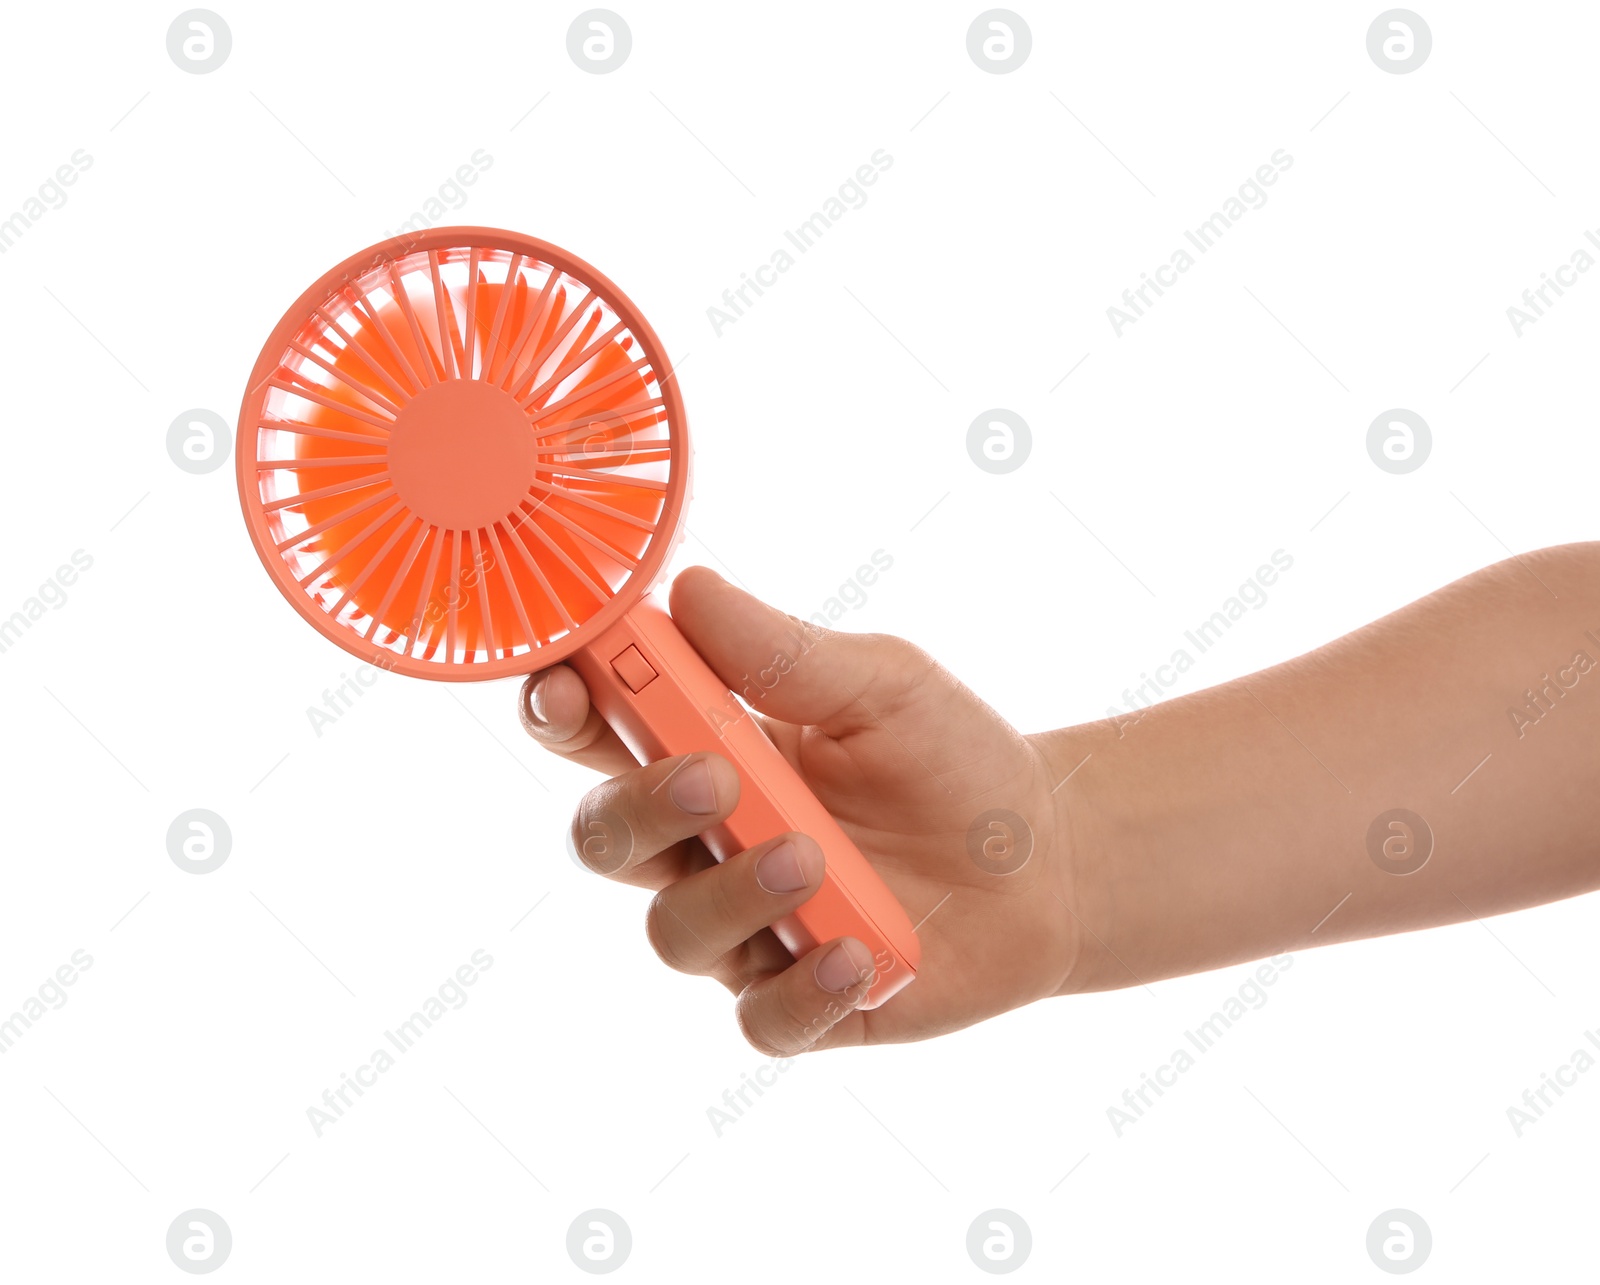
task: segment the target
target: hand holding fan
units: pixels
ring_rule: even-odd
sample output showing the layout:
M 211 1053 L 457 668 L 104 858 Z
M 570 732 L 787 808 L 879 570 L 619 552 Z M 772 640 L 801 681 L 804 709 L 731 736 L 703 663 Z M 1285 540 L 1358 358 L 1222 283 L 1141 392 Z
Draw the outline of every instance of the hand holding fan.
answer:
M 414 677 L 466 681 L 519 675 L 567 661 L 583 676 L 595 706 L 642 762 L 707 750 L 728 757 L 741 774 L 741 801 L 730 819 L 701 836 L 719 861 L 789 829 L 810 835 L 824 851 L 828 871 L 820 891 L 773 930 L 796 956 L 834 937 L 856 936 L 877 959 L 877 978 L 863 1007 L 875 1007 L 914 978 L 920 949 L 909 919 L 865 858 L 650 594 L 678 538 L 689 489 L 690 452 L 681 398 L 656 336 L 615 286 L 583 261 L 539 240 L 489 228 L 442 228 L 372 246 L 325 273 L 286 313 L 260 353 L 241 407 L 236 450 L 241 501 L 252 539 L 274 582 L 302 616 L 333 642 L 369 663 Z

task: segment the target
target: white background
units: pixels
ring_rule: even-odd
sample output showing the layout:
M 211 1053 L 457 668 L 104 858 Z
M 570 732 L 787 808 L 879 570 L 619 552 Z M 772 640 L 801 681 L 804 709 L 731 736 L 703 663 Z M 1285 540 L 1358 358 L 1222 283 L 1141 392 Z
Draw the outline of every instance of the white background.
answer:
M 706 1111 L 763 1062 L 738 1036 L 725 992 L 661 969 L 640 931 L 644 897 L 580 872 L 563 849 L 567 816 L 590 780 L 521 737 L 511 682 L 452 688 L 387 676 L 319 738 L 305 715 L 351 662 L 292 613 L 259 567 L 239 515 L 232 466 L 192 477 L 167 458 L 167 425 L 192 406 L 233 418 L 258 346 L 297 292 L 332 264 L 400 226 L 478 148 L 494 162 L 445 221 L 510 227 L 559 243 L 596 264 L 630 294 L 680 362 L 698 479 L 680 564 L 703 560 L 799 615 L 814 612 L 879 548 L 895 562 L 843 624 L 920 641 L 1025 731 L 1099 717 L 1278 548 L 1295 566 L 1172 694 L 1299 654 L 1511 551 L 1594 537 L 1596 273 L 1517 338 L 1505 311 L 1600 226 L 1593 142 L 1600 15 L 1591 5 L 1423 6 L 1435 45 L 1420 71 L 1388 75 L 1365 50 L 1377 3 L 1025 7 L 1033 53 L 1013 74 L 985 74 L 965 49 L 978 4 L 626 5 L 632 56 L 608 76 L 580 71 L 565 48 L 576 5 L 218 3 L 234 42 L 220 71 L 185 74 L 164 47 L 177 5 L 14 9 L 0 51 L 0 218 L 82 148 L 93 165 L 0 259 L 0 356 L 7 392 L 0 617 L 82 548 L 94 565 L 0 660 L 6 790 L 0 1014 L 18 1006 L 78 948 L 94 965 L 0 1060 L 0 1275 L 13 1281 L 182 1280 L 163 1248 L 168 1223 L 194 1206 L 221 1213 L 235 1240 L 219 1280 L 584 1280 L 564 1249 L 571 1219 L 600 1206 L 628 1220 L 634 1279 L 983 1279 L 964 1250 L 971 1219 L 998 1206 L 1028 1221 L 1031 1279 L 1375 1280 L 1366 1227 L 1393 1206 L 1419 1212 L 1435 1237 L 1424 1278 L 1541 1279 L 1588 1260 L 1600 1074 L 1587 1076 L 1519 1139 L 1505 1113 L 1600 1022 L 1593 900 L 1298 956 L 1277 987 L 1122 1138 L 1106 1112 L 1249 976 L 1248 968 L 1032 1007 L 933 1043 L 805 1058 L 718 1138 Z M 495 959 L 469 997 L 319 1139 L 305 1112 L 479 947 Z M 1294 163 L 1254 210 L 1119 339 L 1105 313 L 1280 147 Z M 893 168 L 746 316 L 717 337 L 705 312 L 881 147 Z M 1392 477 L 1366 456 L 1367 425 L 1391 406 L 1423 415 L 1435 439 L 1424 468 Z M 1014 409 L 1033 429 L 1026 465 L 995 477 L 968 459 L 966 428 L 987 407 Z M 164 844 L 173 817 L 200 806 L 228 820 L 232 856 L 203 878 L 177 870 Z

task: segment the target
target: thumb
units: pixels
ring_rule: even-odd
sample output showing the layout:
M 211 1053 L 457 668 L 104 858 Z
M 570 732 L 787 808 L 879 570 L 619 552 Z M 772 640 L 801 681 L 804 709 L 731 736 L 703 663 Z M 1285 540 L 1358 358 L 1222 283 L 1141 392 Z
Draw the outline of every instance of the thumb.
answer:
M 907 641 L 884 635 L 855 635 L 823 629 L 783 613 L 733 585 L 708 568 L 691 567 L 678 576 L 670 591 L 670 610 L 681 632 L 730 689 L 762 714 L 790 723 L 816 725 L 831 736 L 838 737 L 877 723 L 938 668 L 930 658 Z

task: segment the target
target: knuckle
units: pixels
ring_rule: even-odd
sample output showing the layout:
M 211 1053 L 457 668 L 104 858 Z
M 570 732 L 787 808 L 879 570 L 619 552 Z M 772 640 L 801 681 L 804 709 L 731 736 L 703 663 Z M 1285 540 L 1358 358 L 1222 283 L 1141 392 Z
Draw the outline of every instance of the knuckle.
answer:
M 932 655 L 913 642 L 892 634 L 873 634 L 866 636 L 874 651 L 874 691 L 898 704 L 920 690 L 926 680 L 939 672 L 940 667 Z
M 897 635 L 879 633 L 870 635 L 873 646 L 881 651 L 884 660 L 891 664 L 897 673 L 904 675 L 918 674 L 927 669 L 934 663 L 930 654 L 917 644 Z
M 742 928 L 745 916 L 741 914 L 738 897 L 733 885 L 733 876 L 737 873 L 746 873 L 724 864 L 709 872 L 706 906 L 709 916 L 717 926 L 737 931 Z M 753 881 L 753 866 L 748 873 Z
M 764 1056 L 771 1057 L 786 1056 L 788 1048 L 775 1039 L 768 1024 L 761 1018 L 759 1011 L 759 1000 L 756 988 L 752 987 L 742 992 L 736 1004 L 735 1015 L 741 1034 L 753 1049 Z
M 591 790 L 580 802 L 574 814 L 569 831 L 569 841 L 578 860 L 591 871 L 606 876 L 614 876 L 635 862 L 638 844 L 637 827 L 617 792 L 606 783 Z
M 660 960 L 669 968 L 677 972 L 690 973 L 695 971 L 684 951 L 683 936 L 679 922 L 666 899 L 668 890 L 662 890 L 653 897 L 646 912 L 646 938 Z
M 840 1015 L 831 1008 L 811 1012 L 790 984 L 791 974 L 783 974 L 767 983 L 749 986 L 740 995 L 736 1004 L 736 1015 L 742 1034 L 751 1045 L 769 1057 L 790 1056 L 809 1050 L 825 1037 Z
M 794 1050 L 804 1050 L 813 1044 L 816 1040 L 832 1023 L 832 1019 L 825 1013 L 806 1011 L 798 996 L 786 988 L 780 988 L 778 996 L 778 1006 L 782 1015 L 783 1026 L 789 1037 L 789 1047 Z
M 653 839 L 660 838 L 660 846 L 679 837 L 673 830 L 673 823 L 678 820 L 669 782 L 679 768 L 676 764 L 662 775 L 660 762 L 628 773 L 614 780 L 617 796 L 614 805 L 626 813 L 631 823 Z

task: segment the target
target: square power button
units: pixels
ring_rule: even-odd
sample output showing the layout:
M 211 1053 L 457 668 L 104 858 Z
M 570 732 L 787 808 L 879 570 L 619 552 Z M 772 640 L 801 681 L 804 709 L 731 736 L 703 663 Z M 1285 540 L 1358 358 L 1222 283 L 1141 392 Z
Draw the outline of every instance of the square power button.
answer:
M 612 667 L 634 693 L 638 693 L 658 676 L 656 672 L 635 646 L 631 645 L 611 661 Z

